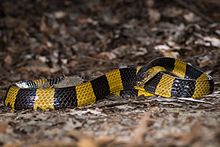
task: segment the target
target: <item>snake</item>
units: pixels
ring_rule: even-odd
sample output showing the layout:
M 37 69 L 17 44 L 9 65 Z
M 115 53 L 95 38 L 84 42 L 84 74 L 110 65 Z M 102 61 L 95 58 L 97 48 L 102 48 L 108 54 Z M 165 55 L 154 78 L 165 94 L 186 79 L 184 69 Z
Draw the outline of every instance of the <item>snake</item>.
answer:
M 153 60 L 147 64 L 142 66 L 133 66 L 113 69 L 98 77 L 92 80 L 83 82 L 83 83 L 72 86 L 56 87 L 55 85 L 63 80 L 64 77 L 23 81 L 20 81 L 10 85 L 4 97 L 4 105 L 14 110 L 32 109 L 35 110 L 39 109 L 42 110 L 51 110 L 81 107 L 90 105 L 112 94 L 121 96 L 126 95 L 151 97 L 149 96 L 158 96 L 166 98 L 172 98 L 187 97 L 196 99 L 212 93 L 214 88 L 214 81 L 212 77 L 206 73 L 188 63 L 186 63 L 179 59 L 167 57 L 161 57 Z

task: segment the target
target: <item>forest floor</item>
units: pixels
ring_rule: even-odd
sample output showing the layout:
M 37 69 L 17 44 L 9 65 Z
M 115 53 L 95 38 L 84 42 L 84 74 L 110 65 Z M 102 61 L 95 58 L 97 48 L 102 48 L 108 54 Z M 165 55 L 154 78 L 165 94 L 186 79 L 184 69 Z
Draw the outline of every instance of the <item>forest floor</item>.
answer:
M 0 94 L 1 101 L 0 106 L 0 146 L 10 147 L 27 146 L 78 146 L 82 147 L 115 146 L 191 146 L 203 146 L 216 147 L 220 146 L 220 28 L 220 24 L 214 21 L 220 16 L 218 12 L 208 16 L 201 15 L 210 13 L 188 10 L 184 4 L 176 0 L 169 2 L 149 0 L 148 1 L 122 0 L 113 1 L 105 0 L 101 1 L 97 0 L 91 1 L 81 0 L 77 1 L 65 0 L 55 0 L 51 1 L 43 0 L 36 0 L 32 1 L 24 0 L 15 1 L 11 0 L 1 0 L 0 5 Z M 48 111 L 46 112 L 29 110 L 13 111 L 3 105 L 3 98 L 9 85 L 20 80 L 55 77 L 63 75 L 70 76 L 74 75 L 85 80 L 90 80 L 114 68 L 130 65 L 143 65 L 156 58 L 164 56 L 179 58 L 199 68 L 213 76 L 215 83 L 215 88 L 213 93 L 199 100 L 179 99 L 167 99 L 159 97 L 136 97 L 124 98 L 111 96 L 90 106 L 72 109 Z M 211 10 L 219 10 L 216 4 Z

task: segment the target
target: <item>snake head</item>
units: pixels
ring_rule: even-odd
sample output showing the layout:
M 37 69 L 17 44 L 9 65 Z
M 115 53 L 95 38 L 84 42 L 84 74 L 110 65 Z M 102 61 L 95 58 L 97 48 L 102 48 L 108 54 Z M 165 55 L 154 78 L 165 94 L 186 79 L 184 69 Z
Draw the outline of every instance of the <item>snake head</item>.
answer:
M 136 86 L 141 87 L 143 88 L 144 86 L 145 81 L 147 81 L 147 79 L 148 79 L 150 75 L 149 71 L 149 67 L 147 66 L 142 66 L 138 71 L 136 77 Z
M 160 66 L 148 67 L 150 66 L 145 66 L 141 67 L 137 74 L 137 81 L 136 85 L 139 87 L 144 87 L 145 83 L 146 83 L 151 79 L 157 74 L 160 72 L 166 71 L 166 69 L 164 67 Z

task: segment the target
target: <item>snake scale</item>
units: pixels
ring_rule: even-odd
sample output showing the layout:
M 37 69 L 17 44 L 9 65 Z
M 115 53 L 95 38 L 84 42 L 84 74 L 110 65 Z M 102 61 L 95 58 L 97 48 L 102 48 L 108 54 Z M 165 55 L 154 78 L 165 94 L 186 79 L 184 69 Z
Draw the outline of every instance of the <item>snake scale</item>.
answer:
M 120 68 L 112 70 L 99 77 L 75 86 L 70 86 L 58 88 L 53 85 L 62 81 L 62 78 L 48 79 L 44 79 L 29 81 L 21 81 L 11 85 L 8 89 L 4 99 L 4 104 L 16 110 L 27 109 L 42 109 L 40 110 L 72 108 L 89 105 L 96 102 L 96 101 L 104 98 L 110 94 L 122 95 L 130 93 L 134 96 L 138 96 L 142 95 L 147 96 L 152 96 L 154 95 L 168 98 L 177 97 L 185 97 L 200 98 L 213 92 L 214 86 L 214 82 L 211 76 L 192 66 L 178 59 L 164 57 L 158 58 L 143 66 Z M 47 84 L 47 87 L 40 87 L 39 84 Z

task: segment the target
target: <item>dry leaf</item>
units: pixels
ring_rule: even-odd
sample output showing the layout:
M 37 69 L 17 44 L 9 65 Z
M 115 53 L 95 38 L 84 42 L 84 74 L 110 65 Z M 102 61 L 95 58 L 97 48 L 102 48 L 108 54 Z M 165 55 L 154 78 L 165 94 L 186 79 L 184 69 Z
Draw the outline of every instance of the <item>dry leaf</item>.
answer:
M 151 24 L 154 24 L 158 22 L 159 21 L 160 21 L 161 16 L 158 10 L 156 9 L 152 9 L 152 8 L 148 10 L 149 19 Z
M 141 118 L 140 123 L 136 130 L 134 132 L 131 137 L 130 145 L 131 147 L 136 146 L 140 146 L 144 144 L 145 135 L 147 134 L 148 126 L 150 121 L 150 117 L 148 113 L 145 113 L 143 117 Z
M 115 137 L 113 136 L 102 136 L 96 139 L 97 144 L 101 147 L 107 146 L 114 142 L 115 141 Z
M 43 32 L 48 32 L 48 27 L 45 21 L 45 17 L 44 15 L 41 19 L 40 26 L 40 31 Z
M 6 133 L 7 128 L 8 126 L 8 124 L 3 122 L 0 122 L 0 133 Z
M 186 21 L 191 22 L 195 22 L 200 20 L 200 18 L 193 13 L 191 12 L 188 13 L 183 16 Z
M 114 53 L 110 52 L 101 52 L 101 53 L 96 56 L 96 57 L 100 59 L 111 60 L 116 58 L 116 55 Z
M 203 39 L 205 40 L 203 41 L 210 42 L 212 46 L 219 48 L 220 48 L 220 39 L 213 37 L 204 37 Z
M 191 127 L 190 131 L 186 133 L 183 133 L 180 140 L 184 142 L 184 144 L 190 144 L 193 140 L 197 139 L 203 135 L 203 127 L 200 121 L 196 121 Z
M 54 16 L 58 19 L 60 19 L 66 16 L 68 14 L 66 12 L 62 11 L 56 11 L 55 13 L 54 11 Z
M 4 59 L 4 63 L 7 65 L 11 65 L 13 61 L 12 60 L 11 54 L 10 56 L 8 53 Z
M 163 15 L 167 17 L 171 17 L 172 18 L 177 17 L 183 14 L 184 11 L 183 10 L 173 6 L 169 7 L 168 7 L 164 10 Z
M 96 144 L 95 140 L 88 138 L 81 138 L 77 143 L 78 147 L 98 147 L 97 142 Z
M 179 53 L 176 51 L 175 51 L 171 48 L 169 47 L 171 46 L 165 45 L 158 45 L 154 47 L 155 49 L 156 50 L 160 52 L 163 56 L 167 57 L 178 58 L 179 57 Z
M 210 56 L 205 56 L 203 57 L 198 60 L 199 66 L 200 67 L 204 67 L 209 65 L 212 64 L 212 60 L 208 57 Z

